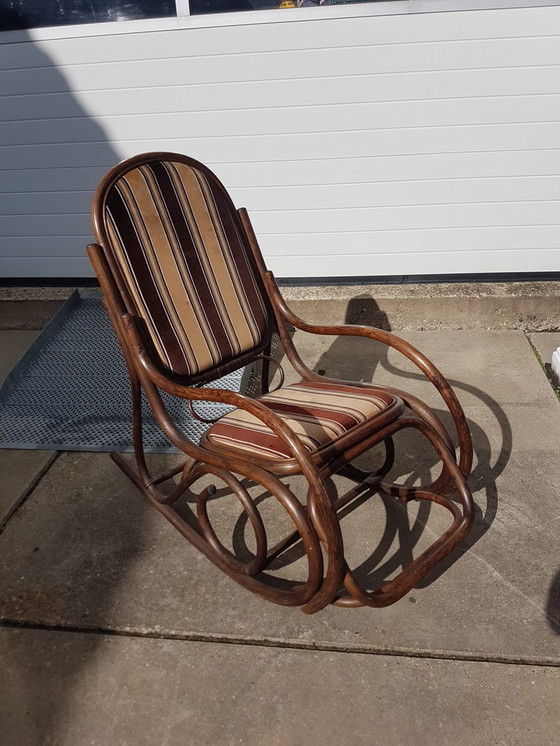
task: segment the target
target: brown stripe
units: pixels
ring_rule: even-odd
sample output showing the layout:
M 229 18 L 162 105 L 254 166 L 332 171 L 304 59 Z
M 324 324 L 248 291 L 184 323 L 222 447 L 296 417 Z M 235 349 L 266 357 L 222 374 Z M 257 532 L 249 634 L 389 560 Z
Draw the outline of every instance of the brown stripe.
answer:
M 312 451 L 342 435 L 358 424 L 379 414 L 393 401 L 391 396 L 379 391 L 370 391 L 345 385 L 329 384 L 322 382 L 290 385 L 258 399 L 278 414 L 299 437 L 307 448 Z M 238 409 L 222 417 L 209 431 L 209 440 L 226 447 L 281 458 L 289 458 L 293 455 L 286 444 L 279 438 L 261 421 L 246 411 Z
M 151 162 L 130 171 L 111 189 L 107 199 L 107 225 L 116 256 L 140 316 L 144 318 L 156 348 L 167 366 L 180 375 L 193 374 L 227 362 L 261 344 L 269 324 L 269 306 L 264 297 L 261 282 L 254 268 L 251 255 L 243 243 L 237 229 L 236 217 L 220 188 L 199 171 L 183 163 Z
M 107 201 L 108 211 L 108 229 L 114 245 L 116 258 L 127 281 L 129 289 L 138 309 L 139 314 L 146 322 L 155 345 L 163 359 L 169 365 L 179 350 L 180 346 L 167 317 L 166 310 L 154 283 L 138 224 L 133 218 L 122 190 L 127 186 L 122 183 L 112 190 Z
M 160 171 L 160 183 L 176 236 L 178 260 L 185 278 L 187 295 L 195 316 L 194 323 L 200 325 L 202 334 L 207 337 L 212 350 L 212 357 L 214 364 L 219 363 L 224 354 L 232 354 L 233 350 L 226 348 L 228 340 L 221 316 L 216 305 L 216 287 L 211 287 L 210 280 L 201 260 L 200 251 L 203 244 L 197 222 L 193 215 L 187 196 L 183 193 L 179 194 L 167 168 L 162 164 L 155 164 L 151 167 Z M 189 247 L 190 251 L 186 252 L 184 247 Z M 201 368 L 206 366 L 202 363 Z

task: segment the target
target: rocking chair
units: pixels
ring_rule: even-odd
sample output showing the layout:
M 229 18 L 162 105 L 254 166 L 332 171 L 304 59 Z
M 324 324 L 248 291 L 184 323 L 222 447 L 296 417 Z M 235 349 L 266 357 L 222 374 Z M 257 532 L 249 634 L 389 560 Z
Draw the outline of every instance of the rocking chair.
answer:
M 315 613 L 330 603 L 346 607 L 389 605 L 404 596 L 465 538 L 473 522 L 473 503 L 466 481 L 472 462 L 471 438 L 461 406 L 446 379 L 426 357 L 402 339 L 380 329 L 354 325 L 320 326 L 301 321 L 286 305 L 271 273 L 267 270 L 246 210 L 236 210 L 224 186 L 206 166 L 188 157 L 165 152 L 143 154 L 120 163 L 105 176 L 95 194 L 92 213 L 96 242 L 87 248 L 104 294 L 104 302 L 126 359 L 131 384 L 135 467 L 118 452 L 111 456 L 147 499 L 199 550 L 229 577 L 264 599 Z M 395 577 L 375 589 L 364 587 L 347 562 L 339 520 L 341 508 L 367 494 L 380 494 L 384 500 L 428 500 L 447 508 L 453 517 L 449 528 Z M 376 340 L 394 348 L 414 363 L 439 392 L 453 418 L 459 445 L 458 459 L 452 439 L 436 414 L 418 398 L 396 389 L 366 383 L 335 380 L 318 375 L 305 365 L 292 343 L 291 327 L 318 335 L 351 335 Z M 394 462 L 393 435 L 404 429 L 416 430 L 427 440 L 441 463 L 441 474 L 427 487 L 408 487 L 383 481 Z M 255 534 L 250 557 L 241 556 L 223 543 L 209 517 L 208 502 L 219 497 L 213 484 L 194 491 L 194 484 L 208 478 L 221 483 L 238 499 Z M 163 432 L 187 457 L 181 465 L 157 477 L 151 475 L 143 450 L 141 400 L 143 391 Z M 174 422 L 165 407 L 161 391 L 182 398 L 196 415 L 192 402 L 215 402 L 235 407 L 208 426 L 199 443 L 192 442 Z M 270 548 L 263 518 L 248 484 L 259 484 L 286 512 L 294 528 Z M 210 382 L 261 359 L 263 393 L 253 399 L 245 394 L 207 386 Z M 276 331 L 288 361 L 302 380 L 270 392 L 268 388 L 271 337 Z M 270 571 L 271 564 L 297 542 L 306 561 L 306 579 L 280 582 Z M 351 462 L 377 444 L 385 445 L 385 462 L 371 474 Z M 332 495 L 332 475 L 346 476 L 355 485 L 342 496 Z M 296 474 L 305 480 L 307 495 L 298 495 L 281 479 Z M 197 506 L 186 518 L 180 500 L 188 493 Z

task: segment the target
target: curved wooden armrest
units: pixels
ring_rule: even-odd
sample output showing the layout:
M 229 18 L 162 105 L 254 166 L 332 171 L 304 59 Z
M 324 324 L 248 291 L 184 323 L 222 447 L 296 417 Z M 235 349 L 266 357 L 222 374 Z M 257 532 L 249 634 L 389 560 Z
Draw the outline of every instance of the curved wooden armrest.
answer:
M 338 336 L 355 336 L 366 337 L 383 343 L 397 350 L 417 366 L 437 390 L 443 399 L 453 419 L 459 441 L 460 451 L 460 460 L 459 467 L 466 478 L 471 470 L 473 453 L 471 436 L 463 409 L 455 393 L 446 379 L 436 366 L 421 352 L 412 345 L 393 333 L 372 327 L 353 325 L 319 325 L 306 322 L 294 314 L 287 306 L 280 292 L 272 273 L 268 270 L 264 275 L 264 280 L 276 310 L 284 320 L 303 331 L 316 334 Z
M 127 313 L 121 315 L 120 320 L 130 348 L 136 361 L 137 371 L 141 378 L 145 375 L 151 383 L 166 392 L 181 399 L 208 401 L 230 405 L 248 412 L 268 426 L 288 447 L 304 471 L 317 472 L 308 452 L 298 435 L 278 415 L 263 404 L 240 393 L 222 389 L 191 387 L 175 383 L 160 372 L 149 354 L 143 339 L 144 335 L 142 321 L 137 317 Z

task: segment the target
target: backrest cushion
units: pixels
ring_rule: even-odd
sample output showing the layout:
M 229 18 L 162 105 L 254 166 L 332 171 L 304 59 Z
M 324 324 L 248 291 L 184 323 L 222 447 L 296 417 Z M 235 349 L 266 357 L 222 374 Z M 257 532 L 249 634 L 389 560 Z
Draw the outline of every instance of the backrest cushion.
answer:
M 269 332 L 269 313 L 260 278 L 249 249 L 240 233 L 236 212 L 220 183 L 212 178 L 212 174 L 180 161 L 151 161 L 126 172 L 110 187 L 105 199 L 105 225 L 118 265 L 138 314 L 145 322 L 152 341 L 165 367 L 180 376 L 193 376 L 228 363 L 252 349 L 261 347 Z

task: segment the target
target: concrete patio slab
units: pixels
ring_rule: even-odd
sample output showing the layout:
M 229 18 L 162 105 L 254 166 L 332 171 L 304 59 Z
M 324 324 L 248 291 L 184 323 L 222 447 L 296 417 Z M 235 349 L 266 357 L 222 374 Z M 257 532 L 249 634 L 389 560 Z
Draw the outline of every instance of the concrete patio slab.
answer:
M 560 387 L 560 377 L 558 374 L 558 367 L 556 364 L 554 370 L 552 367 L 552 361 L 553 355 L 560 347 L 560 332 L 552 332 L 546 333 L 541 333 L 528 335 L 531 341 L 540 357 L 552 384 L 558 390 Z
M 555 350 L 560 347 L 560 332 L 541 332 L 539 333 L 532 333 L 528 335 L 531 341 L 539 353 L 544 364 L 550 364 L 552 355 Z
M 6 450 L 0 448 L 0 472 L 1 476 L 0 485 L 0 529 L 2 527 L 25 498 L 31 489 L 48 469 L 56 456 L 56 452 L 40 450 L 32 451 Z
M 62 304 L 61 300 L 48 299 L 22 300 L 11 300 L 0 298 L 0 329 L 7 330 L 41 330 L 56 312 Z
M 249 746 L 297 746 L 307 744 L 369 746 L 373 743 L 398 746 L 426 743 L 459 746 L 557 744 L 560 691 L 560 668 L 554 668 L 363 655 L 321 651 L 298 651 L 256 646 L 176 641 L 92 634 L 0 629 L 0 717 L 6 742 L 13 746 L 134 744 L 138 746 L 195 744 L 202 746 L 245 744 Z
M 0 449 L 0 473 L 2 477 L 0 481 L 0 528 L 2 527 L 40 477 L 48 468 L 55 456 L 55 452 L 42 450 L 32 451 L 13 451 Z M 0 388 L 7 376 L 15 366 L 39 334 L 39 330 L 0 330 Z M 5 320 L 4 314 L 0 313 L 0 322 Z
M 477 457 L 472 480 L 478 520 L 464 548 L 406 598 L 390 608 L 347 610 L 331 607 L 312 617 L 258 600 L 226 578 L 147 505 L 104 454 L 62 454 L 0 537 L 0 561 L 6 569 L 0 582 L 0 617 L 8 622 L 78 627 L 191 639 L 240 641 L 305 648 L 402 653 L 466 659 L 560 664 L 560 524 L 556 508 L 559 473 L 560 405 L 524 335 L 517 332 L 440 332 L 412 332 L 405 335 L 433 358 L 456 385 L 471 425 Z M 388 509 L 376 498 L 345 519 L 345 536 L 357 546 L 364 544 L 374 558 L 355 555 L 360 571 L 374 579 L 377 563 L 390 576 L 445 524 L 438 511 L 411 506 L 410 518 L 400 517 L 399 531 L 390 535 L 383 554 L 375 553 L 372 537 L 382 537 Z M 331 344 L 306 349 L 313 365 L 346 370 L 384 382 L 392 373 L 400 387 L 417 390 L 430 401 L 438 401 L 391 352 L 380 360 L 351 355 Z M 434 462 L 427 451 L 421 470 L 409 468 L 409 480 L 428 470 Z M 503 362 L 515 358 L 515 369 Z M 172 457 L 157 457 L 164 464 Z
M 11 330 L 13 331 L 0 330 L 0 349 L 2 353 L 0 357 L 0 388 L 6 377 L 12 370 L 37 337 L 40 331 L 35 330 Z

